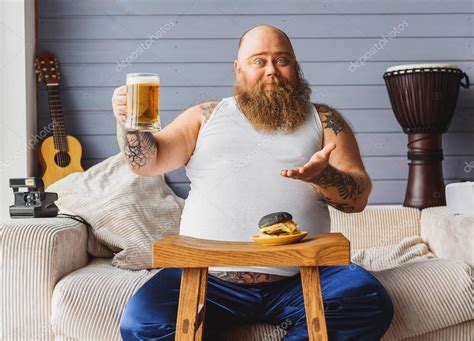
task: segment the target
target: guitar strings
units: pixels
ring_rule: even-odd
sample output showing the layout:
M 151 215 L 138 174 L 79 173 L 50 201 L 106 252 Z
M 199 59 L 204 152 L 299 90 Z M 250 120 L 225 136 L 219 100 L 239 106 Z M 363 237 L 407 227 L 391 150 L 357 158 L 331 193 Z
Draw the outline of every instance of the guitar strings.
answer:
M 62 177 L 64 177 L 64 167 L 66 163 L 65 155 L 64 154 L 64 150 L 66 146 L 62 143 L 64 142 L 63 139 L 60 139 L 60 150 L 61 170 L 60 172 Z M 61 107 L 59 102 L 60 100 L 59 94 L 55 94 L 56 100 L 57 101 L 59 105 L 58 110 L 59 111 Z M 56 120 L 59 121 L 59 115 L 57 115 Z M 62 138 L 66 138 L 65 134 L 62 134 Z M 58 131 L 63 128 L 63 126 L 60 128 L 58 125 Z M 58 90 L 59 89 L 55 88 L 55 92 L 58 92 Z M 62 122 L 63 124 L 65 123 L 63 122 Z
M 63 143 L 66 142 L 67 143 L 67 137 L 64 130 L 62 136 L 66 141 L 62 141 L 62 140 L 59 136 L 59 132 L 60 128 L 58 124 L 59 123 L 59 119 L 58 113 L 61 109 L 60 97 L 58 92 L 60 89 L 48 87 L 48 96 L 50 100 L 51 108 L 52 110 L 54 106 L 53 138 L 53 144 L 55 144 L 54 134 L 55 130 L 57 134 L 57 146 L 53 146 L 56 148 L 58 146 L 59 154 L 58 158 L 60 169 L 59 173 L 61 177 L 65 177 L 65 168 L 67 160 L 66 156 L 63 154 L 68 151 L 62 149 L 67 149 L 67 145 Z M 53 93 L 53 88 L 54 90 L 55 93 Z M 53 103 L 53 99 L 55 103 Z
M 57 111 L 55 100 L 55 95 L 52 93 L 54 88 L 48 87 L 48 94 L 50 106 L 50 108 L 53 114 L 53 144 L 55 149 L 60 151 L 61 149 L 59 137 L 56 140 L 57 130 L 58 128 L 56 124 L 57 123 L 56 116 L 56 109 Z M 59 163 L 61 163 L 61 154 L 59 154 L 58 159 Z M 62 175 L 61 172 L 60 170 L 60 175 Z M 56 159 L 55 162 L 56 164 Z

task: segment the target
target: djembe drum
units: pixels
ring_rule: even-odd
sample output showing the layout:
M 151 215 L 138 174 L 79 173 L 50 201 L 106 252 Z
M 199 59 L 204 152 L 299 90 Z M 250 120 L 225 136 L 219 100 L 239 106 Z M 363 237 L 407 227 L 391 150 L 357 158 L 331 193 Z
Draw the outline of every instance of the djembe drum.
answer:
M 404 206 L 415 207 L 420 209 L 433 206 L 441 206 L 446 205 L 442 165 L 443 156 L 442 143 L 442 135 L 448 129 L 455 110 L 460 86 L 469 88 L 469 77 L 455 65 L 439 64 L 415 64 L 389 67 L 383 75 L 387 88 L 392 108 L 397 120 L 403 129 L 404 133 L 408 134 L 408 149 L 409 171 Z M 465 83 L 461 82 L 464 77 Z

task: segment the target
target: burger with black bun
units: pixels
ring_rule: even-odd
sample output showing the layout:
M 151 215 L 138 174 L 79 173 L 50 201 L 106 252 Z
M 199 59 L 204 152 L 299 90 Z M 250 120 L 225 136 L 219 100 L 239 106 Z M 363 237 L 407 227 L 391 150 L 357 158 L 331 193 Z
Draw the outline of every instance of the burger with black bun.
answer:
M 263 216 L 260 220 L 258 224 L 259 228 L 259 232 L 258 236 L 261 238 L 272 238 L 277 237 L 297 235 L 302 233 L 298 227 L 298 225 L 292 220 L 293 218 L 291 214 L 283 211 L 284 212 L 276 212 Z

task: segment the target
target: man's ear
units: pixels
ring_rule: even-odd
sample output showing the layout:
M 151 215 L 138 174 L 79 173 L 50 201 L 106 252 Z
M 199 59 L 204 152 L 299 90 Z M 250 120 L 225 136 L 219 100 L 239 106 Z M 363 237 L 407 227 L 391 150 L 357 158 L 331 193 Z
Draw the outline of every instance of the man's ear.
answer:
M 236 60 L 238 59 L 234 60 L 234 71 L 236 75 L 240 72 L 240 66 L 238 60 Z

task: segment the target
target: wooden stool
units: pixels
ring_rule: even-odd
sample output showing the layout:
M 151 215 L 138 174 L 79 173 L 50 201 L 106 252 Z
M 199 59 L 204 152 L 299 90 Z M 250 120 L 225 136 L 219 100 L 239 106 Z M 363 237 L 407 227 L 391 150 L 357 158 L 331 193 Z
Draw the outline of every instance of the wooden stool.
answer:
M 327 333 L 318 266 L 337 266 L 350 264 L 350 243 L 341 233 L 328 233 L 305 239 L 298 243 L 278 246 L 265 246 L 252 242 L 230 242 L 201 239 L 178 235 L 168 236 L 161 240 L 153 243 L 153 258 L 152 263 L 154 268 L 184 268 L 181 281 L 175 340 L 179 341 L 190 340 L 188 341 L 202 340 L 204 323 L 207 287 L 208 267 L 229 266 L 298 266 L 300 269 L 309 339 L 314 340 L 327 340 Z

